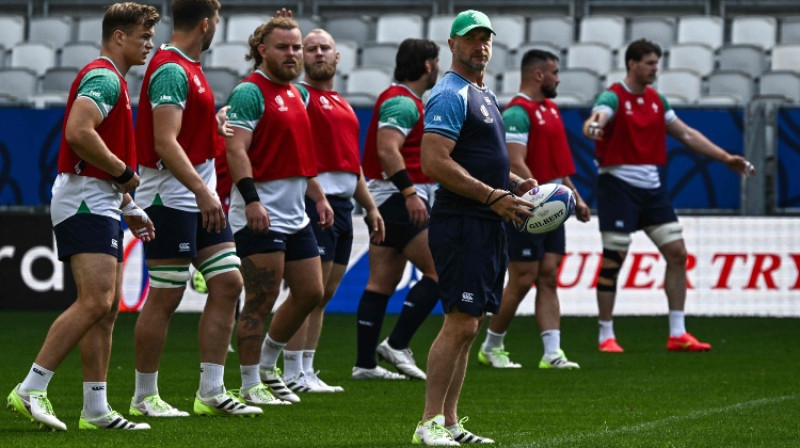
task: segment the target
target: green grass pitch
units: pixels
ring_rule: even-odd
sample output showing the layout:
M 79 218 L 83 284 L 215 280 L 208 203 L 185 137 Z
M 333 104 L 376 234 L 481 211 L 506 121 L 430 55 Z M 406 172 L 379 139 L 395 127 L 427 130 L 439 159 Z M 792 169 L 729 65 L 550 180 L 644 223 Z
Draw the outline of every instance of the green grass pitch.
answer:
M 480 333 L 473 348 L 459 411 L 461 416 L 471 416 L 467 428 L 478 434 L 494 438 L 501 447 L 800 447 L 800 320 L 760 318 L 688 318 L 688 326 L 702 340 L 713 343 L 711 353 L 666 353 L 667 318 L 663 317 L 620 317 L 615 320 L 618 338 L 628 353 L 617 355 L 596 352 L 596 319 L 568 317 L 562 320 L 562 345 L 571 359 L 581 363 L 578 371 L 548 371 L 536 369 L 542 348 L 534 318 L 522 317 L 515 319 L 505 343 L 514 360 L 523 364 L 523 369 L 500 371 L 478 366 L 475 353 L 486 331 Z M 56 413 L 70 428 L 66 433 L 45 433 L 9 410 L 0 411 L 0 447 L 282 447 L 409 447 L 413 430 L 421 415 L 425 388 L 422 382 L 356 382 L 348 377 L 355 357 L 355 316 L 329 315 L 315 364 L 326 382 L 344 386 L 345 393 L 329 395 L 302 395 L 302 404 L 267 409 L 259 418 L 224 418 L 146 419 L 154 429 L 141 432 L 76 430 L 82 402 L 81 373 L 77 353 L 73 353 L 58 370 L 48 390 Z M 160 373 L 160 391 L 163 399 L 190 412 L 198 377 L 197 314 L 179 314 L 174 317 Z M 0 391 L 5 395 L 25 376 L 56 313 L 4 312 L 0 314 L 1 335 Z M 115 409 L 126 414 L 134 382 L 133 331 L 136 314 L 123 314 L 117 323 L 109 375 L 109 401 Z M 419 364 L 424 368 L 428 348 L 441 324 L 442 316 L 432 316 L 411 343 Z M 228 388 L 239 388 L 238 358 L 235 353 L 228 357 L 225 380 Z M 396 320 L 391 315 L 383 327 L 387 332 Z

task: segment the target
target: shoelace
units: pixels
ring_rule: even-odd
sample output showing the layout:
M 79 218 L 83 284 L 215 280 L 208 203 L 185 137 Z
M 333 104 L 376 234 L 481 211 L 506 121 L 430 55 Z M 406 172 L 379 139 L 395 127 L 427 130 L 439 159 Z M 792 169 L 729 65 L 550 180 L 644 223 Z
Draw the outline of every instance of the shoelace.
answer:
M 434 437 L 438 439 L 439 438 L 445 438 L 452 439 L 452 435 L 445 427 L 441 425 L 436 422 L 432 422 L 431 427 L 431 431 Z M 460 426 L 460 421 L 459 424 Z
M 503 350 L 499 348 L 494 348 L 496 349 L 492 349 L 491 353 L 501 362 L 505 364 L 510 362 L 510 360 L 509 356 L 510 352 L 506 351 Z
M 161 411 L 167 411 L 171 410 L 172 407 L 164 401 L 157 396 L 149 400 L 153 408 L 158 410 Z
M 462 432 L 465 432 L 464 423 L 465 423 L 469 420 L 469 416 L 465 416 L 458 421 L 457 426 L 458 430 Z
M 40 407 L 44 409 L 44 413 L 48 415 L 54 415 L 54 410 L 53 412 L 52 406 L 50 402 L 45 395 L 38 395 L 34 397 L 38 402 Z

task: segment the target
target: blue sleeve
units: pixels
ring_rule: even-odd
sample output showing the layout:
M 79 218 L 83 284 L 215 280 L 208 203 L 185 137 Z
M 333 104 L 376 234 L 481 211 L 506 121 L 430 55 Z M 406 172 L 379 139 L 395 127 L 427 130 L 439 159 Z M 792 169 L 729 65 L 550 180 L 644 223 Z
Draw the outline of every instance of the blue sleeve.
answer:
M 466 118 L 466 97 L 463 93 L 464 89 L 456 91 L 450 88 L 435 89 L 428 102 L 425 109 L 424 126 L 425 132 L 431 132 L 440 134 L 457 142 L 459 137 L 463 123 Z

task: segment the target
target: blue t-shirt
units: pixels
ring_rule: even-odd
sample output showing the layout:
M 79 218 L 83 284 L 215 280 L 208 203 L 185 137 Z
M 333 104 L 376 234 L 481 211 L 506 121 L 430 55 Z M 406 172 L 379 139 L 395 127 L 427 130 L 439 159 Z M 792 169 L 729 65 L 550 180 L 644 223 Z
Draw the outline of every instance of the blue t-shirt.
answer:
M 437 133 L 456 142 L 451 157 L 473 177 L 494 188 L 501 189 L 508 189 L 509 177 L 509 158 L 506 150 L 505 129 L 495 95 L 487 88 L 480 88 L 454 72 L 449 71 L 434 87 L 426 106 L 424 126 L 426 132 Z M 459 195 L 441 186 L 436 193 L 432 214 L 449 214 L 477 216 L 500 221 L 500 216 L 482 203 Z

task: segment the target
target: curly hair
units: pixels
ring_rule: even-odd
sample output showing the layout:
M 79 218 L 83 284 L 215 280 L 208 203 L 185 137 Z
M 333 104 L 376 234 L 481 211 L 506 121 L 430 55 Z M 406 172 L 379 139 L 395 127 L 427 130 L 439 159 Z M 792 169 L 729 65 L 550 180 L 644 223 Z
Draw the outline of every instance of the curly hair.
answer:
M 254 60 L 254 69 L 258 69 L 263 60 L 258 51 L 258 46 L 263 43 L 266 39 L 276 28 L 281 29 L 290 30 L 295 28 L 300 29 L 299 24 L 289 17 L 274 17 L 266 23 L 258 26 L 249 39 L 250 52 L 244 58 L 249 61 Z

